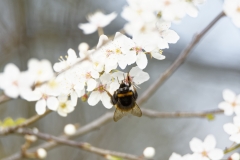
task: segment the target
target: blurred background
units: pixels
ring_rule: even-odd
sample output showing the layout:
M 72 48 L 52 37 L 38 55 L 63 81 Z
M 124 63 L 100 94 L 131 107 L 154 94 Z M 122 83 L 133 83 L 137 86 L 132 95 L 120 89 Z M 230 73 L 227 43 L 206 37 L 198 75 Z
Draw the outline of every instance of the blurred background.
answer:
M 67 54 L 68 47 L 77 51 L 79 43 L 86 42 L 91 46 L 97 45 L 98 34 L 84 35 L 78 27 L 79 22 L 85 23 L 87 14 L 100 10 L 106 13 L 117 12 L 119 16 L 108 26 L 104 30 L 106 35 L 111 35 L 122 28 L 125 22 L 120 15 L 122 7 L 126 5 L 126 0 L 60 0 L 56 1 L 52 0 L 0 0 L 0 68 L 1 73 L 5 65 L 10 62 L 15 63 L 22 71 L 27 69 L 27 62 L 29 58 L 47 59 L 54 63 L 58 61 L 59 56 Z M 203 111 L 217 108 L 218 104 L 222 101 L 222 90 L 228 88 L 240 94 L 240 30 L 234 26 L 229 18 L 224 17 L 210 30 L 193 51 L 185 63 L 159 89 L 145 104 L 139 107 L 153 109 L 159 111 Z M 223 130 L 223 123 L 232 122 L 232 117 L 227 117 L 223 115 L 219 115 L 212 121 L 197 118 L 165 119 L 151 119 L 146 117 L 138 118 L 131 116 L 125 117 L 117 123 L 112 122 L 84 136 L 77 138 L 78 141 L 87 142 L 97 147 L 140 155 L 146 147 L 151 146 L 156 149 L 156 155 L 154 159 L 161 160 L 167 160 L 173 151 L 182 154 L 190 153 L 189 142 L 194 136 L 203 139 L 209 134 L 214 134 L 217 140 L 217 147 L 223 149 L 231 144 L 227 135 Z M 138 91 L 140 95 L 167 69 L 179 54 L 190 42 L 194 34 L 201 31 L 215 16 L 221 12 L 223 1 L 219 0 L 209 0 L 199 8 L 200 12 L 197 18 L 185 17 L 180 24 L 172 24 L 172 28 L 181 36 L 177 44 L 170 45 L 170 49 L 164 50 L 163 54 L 166 55 L 166 60 L 162 61 L 151 59 L 145 71 L 150 74 L 150 80 L 142 85 Z M 50 114 L 35 124 L 40 131 L 56 135 L 61 134 L 65 125 L 69 123 L 79 123 L 81 127 L 108 111 L 101 103 L 93 107 L 79 100 L 76 110 L 65 118 L 55 113 Z M 0 121 L 9 116 L 13 118 L 23 117 L 27 118 L 35 114 L 35 103 L 30 103 L 17 99 L 0 105 Z M 47 160 L 102 160 L 102 157 L 71 147 L 60 146 L 48 152 Z M 24 138 L 16 135 L 10 135 L 6 137 L 0 137 L 0 159 L 21 150 L 20 146 L 24 143 Z

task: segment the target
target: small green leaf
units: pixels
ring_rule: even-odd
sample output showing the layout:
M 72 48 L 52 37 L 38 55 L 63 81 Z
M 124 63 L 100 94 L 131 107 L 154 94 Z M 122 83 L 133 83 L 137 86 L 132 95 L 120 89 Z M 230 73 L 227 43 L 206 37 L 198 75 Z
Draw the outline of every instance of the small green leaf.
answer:
M 11 117 L 6 117 L 8 118 L 5 118 L 3 123 L 3 127 L 10 127 L 15 125 L 15 123 Z
M 15 120 L 15 125 L 19 125 L 25 122 L 27 120 L 23 118 L 19 118 Z
M 206 117 L 208 120 L 209 121 L 213 121 L 215 118 L 216 117 L 212 114 L 207 114 Z
M 124 159 L 119 157 L 108 155 L 107 155 L 104 157 L 108 160 L 122 160 Z

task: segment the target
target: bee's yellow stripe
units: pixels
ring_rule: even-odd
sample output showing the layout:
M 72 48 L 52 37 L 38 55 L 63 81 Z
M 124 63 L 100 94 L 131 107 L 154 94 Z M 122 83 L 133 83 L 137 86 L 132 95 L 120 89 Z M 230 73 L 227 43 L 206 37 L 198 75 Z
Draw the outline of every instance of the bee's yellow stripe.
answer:
M 134 95 L 133 94 L 132 92 L 127 92 L 129 93 L 119 94 L 116 96 L 121 97 L 122 97 Z

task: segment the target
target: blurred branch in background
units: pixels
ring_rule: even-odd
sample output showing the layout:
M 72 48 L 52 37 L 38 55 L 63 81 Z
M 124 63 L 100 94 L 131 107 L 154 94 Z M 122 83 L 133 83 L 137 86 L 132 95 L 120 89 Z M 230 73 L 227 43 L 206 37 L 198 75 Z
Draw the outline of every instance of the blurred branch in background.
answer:
M 143 113 L 143 115 L 152 118 L 186 118 L 195 117 L 204 118 L 209 115 L 218 114 L 222 113 L 222 111 L 220 110 L 216 110 L 201 112 L 177 112 L 173 113 L 169 112 L 158 112 L 146 109 L 142 109 Z M 113 112 L 109 112 L 107 113 L 90 123 L 83 126 L 77 130 L 75 134 L 71 135 L 64 135 L 58 137 L 64 139 L 66 139 L 64 140 L 76 137 L 79 137 L 88 133 L 103 126 L 108 123 L 113 121 L 112 120 Z M 42 148 L 49 150 L 53 148 L 58 146 L 60 144 L 56 143 L 59 141 L 50 141 L 52 142 L 47 142 L 35 147 L 28 150 L 27 152 L 36 152 L 37 149 Z M 19 152 L 20 153 L 15 153 L 15 154 L 4 159 L 2 160 L 10 160 L 17 159 L 21 158 L 21 153 Z M 15 133 L 14 131 L 11 133 Z
M 16 126 L 4 128 L 1 130 L 0 128 L 0 135 L 6 135 L 13 132 L 19 128 L 28 126 L 39 120 L 47 115 L 51 112 L 51 110 L 47 110 L 44 114 L 40 115 L 37 114 L 28 119 L 24 122 L 23 123 Z

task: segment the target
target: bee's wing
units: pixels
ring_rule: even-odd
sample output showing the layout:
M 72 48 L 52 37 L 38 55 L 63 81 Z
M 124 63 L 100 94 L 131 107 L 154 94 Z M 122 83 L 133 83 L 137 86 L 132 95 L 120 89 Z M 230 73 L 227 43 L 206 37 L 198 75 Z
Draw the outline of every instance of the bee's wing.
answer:
M 142 116 L 142 112 L 138 105 L 135 103 L 135 105 L 132 110 L 131 113 L 132 114 L 135 116 L 140 117 Z
M 116 122 L 124 116 L 124 114 L 121 110 L 120 111 L 117 107 L 114 113 L 114 117 L 113 118 L 115 122 Z

